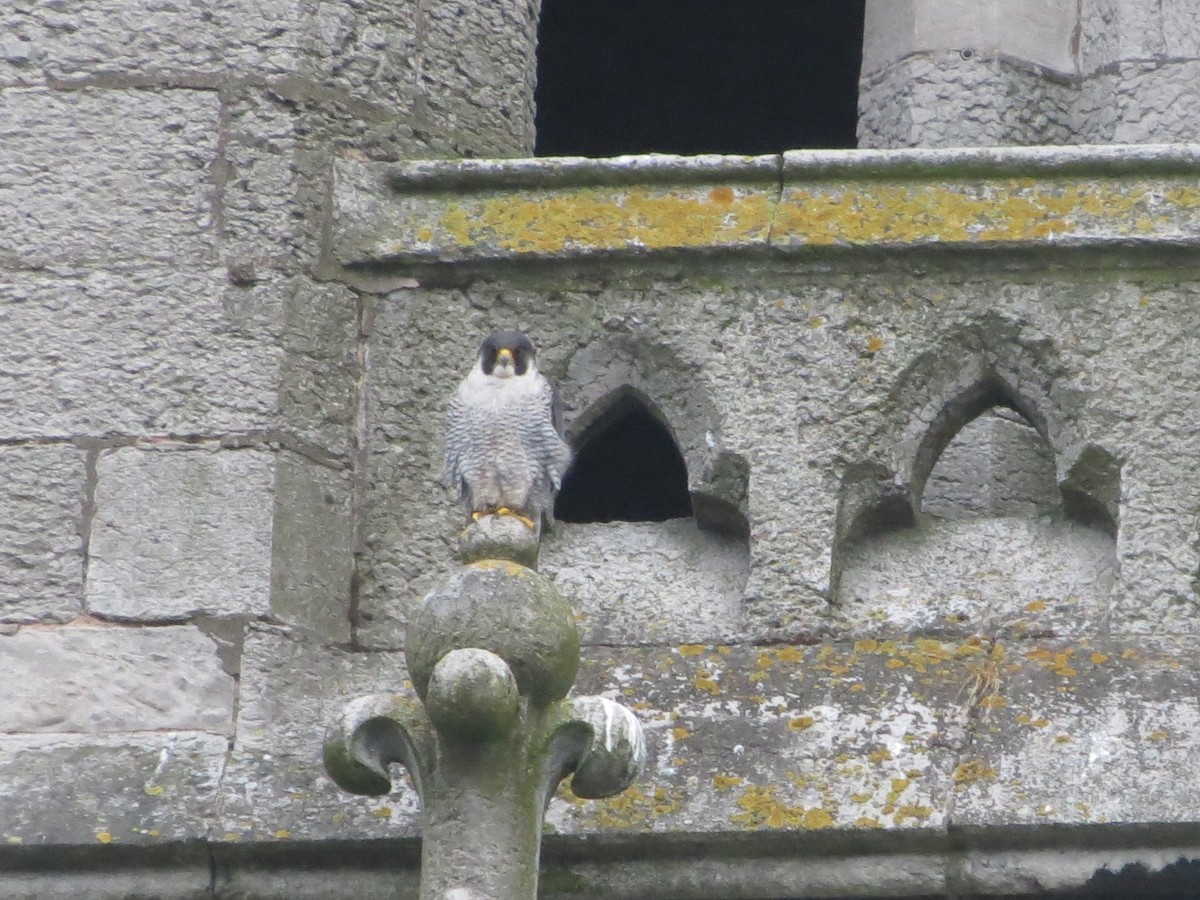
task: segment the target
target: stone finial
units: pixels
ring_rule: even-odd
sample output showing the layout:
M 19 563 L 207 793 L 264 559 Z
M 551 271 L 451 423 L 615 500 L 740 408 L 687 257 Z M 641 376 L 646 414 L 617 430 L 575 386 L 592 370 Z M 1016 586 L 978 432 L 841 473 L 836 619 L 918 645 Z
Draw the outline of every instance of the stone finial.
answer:
M 573 791 L 584 799 L 611 796 L 627 788 L 641 771 L 646 751 L 640 724 L 628 709 L 603 697 L 567 697 L 579 664 L 579 640 L 572 610 L 549 580 L 517 562 L 491 559 L 472 562 L 427 596 L 409 625 L 406 656 L 417 698 L 391 694 L 367 696 L 350 702 L 326 738 L 325 766 L 336 782 L 351 793 L 378 795 L 391 791 L 389 765 L 399 762 L 409 770 L 421 800 L 422 854 L 421 900 L 531 900 L 535 899 L 544 809 L 561 779 L 573 773 Z

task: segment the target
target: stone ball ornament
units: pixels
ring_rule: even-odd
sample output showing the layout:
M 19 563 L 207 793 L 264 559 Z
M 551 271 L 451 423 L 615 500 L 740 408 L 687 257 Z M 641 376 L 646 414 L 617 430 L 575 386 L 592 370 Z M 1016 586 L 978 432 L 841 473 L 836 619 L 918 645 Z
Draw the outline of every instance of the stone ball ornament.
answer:
M 476 648 L 451 650 L 434 665 L 425 696 L 425 709 L 438 732 L 464 739 L 493 740 L 507 736 L 517 724 L 520 699 L 516 680 L 505 661 L 489 651 Z
M 411 620 L 406 643 L 406 655 L 410 676 L 419 697 L 425 699 L 434 668 L 448 652 L 465 647 L 490 651 L 505 662 L 511 670 L 521 694 L 541 707 L 566 696 L 572 685 L 579 665 L 579 636 L 572 609 L 550 580 L 528 568 L 506 560 L 483 560 L 462 568 L 429 594 Z

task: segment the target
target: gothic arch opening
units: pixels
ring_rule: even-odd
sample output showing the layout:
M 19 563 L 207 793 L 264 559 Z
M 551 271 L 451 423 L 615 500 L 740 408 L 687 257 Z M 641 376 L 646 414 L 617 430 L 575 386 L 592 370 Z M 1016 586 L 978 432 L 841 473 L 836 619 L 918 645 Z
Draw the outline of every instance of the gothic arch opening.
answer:
M 674 438 L 666 426 L 637 393 L 629 389 L 618 392 L 575 441 L 576 455 L 556 501 L 555 517 L 563 522 L 580 523 L 624 521 L 629 522 L 656 522 L 692 516 L 686 465 Z
M 1115 536 L 1120 467 L 1113 455 L 1095 445 L 1070 449 L 1069 466 L 1057 457 L 1049 435 L 1057 435 L 1059 451 L 1074 446 L 1062 435 L 1067 426 L 1044 394 L 1022 395 L 994 368 L 986 366 L 962 387 L 949 390 L 936 405 L 926 403 L 895 436 L 895 470 L 880 462 L 860 465 L 843 479 L 842 535 L 834 561 L 834 596 L 849 616 L 863 619 L 863 628 L 880 623 L 934 630 L 965 628 L 972 632 L 1012 629 L 1020 633 L 1039 630 L 1068 633 L 1106 617 L 1116 573 Z
M 587 0 L 542 0 L 538 49 L 536 152 L 539 156 L 574 155 L 597 157 L 649 152 L 759 154 L 802 148 L 852 148 L 856 146 L 857 96 L 862 53 L 864 0 Z

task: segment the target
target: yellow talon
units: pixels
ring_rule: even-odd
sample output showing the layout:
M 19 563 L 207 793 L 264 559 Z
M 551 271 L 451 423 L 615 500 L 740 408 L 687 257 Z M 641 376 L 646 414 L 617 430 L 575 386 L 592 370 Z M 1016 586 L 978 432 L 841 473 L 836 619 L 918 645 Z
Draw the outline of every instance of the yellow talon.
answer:
M 524 524 L 532 531 L 535 528 L 534 523 L 531 519 L 516 512 L 506 507 L 502 507 L 496 510 L 496 515 L 501 516 L 510 516 L 516 518 Z

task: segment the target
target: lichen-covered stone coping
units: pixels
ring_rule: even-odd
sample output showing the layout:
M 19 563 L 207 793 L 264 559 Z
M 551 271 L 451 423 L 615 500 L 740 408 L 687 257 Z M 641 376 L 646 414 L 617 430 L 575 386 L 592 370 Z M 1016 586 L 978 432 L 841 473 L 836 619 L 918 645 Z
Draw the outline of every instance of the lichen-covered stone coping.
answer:
M 787 253 L 825 248 L 1035 248 L 1055 245 L 1090 246 L 1160 242 L 1189 246 L 1200 244 L 1200 145 L 1151 146 L 974 148 L 956 150 L 800 151 L 762 157 L 649 155 L 606 159 L 551 159 L 432 161 L 390 164 L 343 159 L 337 163 L 332 230 L 333 257 L 342 265 L 464 263 L 498 260 L 554 260 L 715 252 Z

